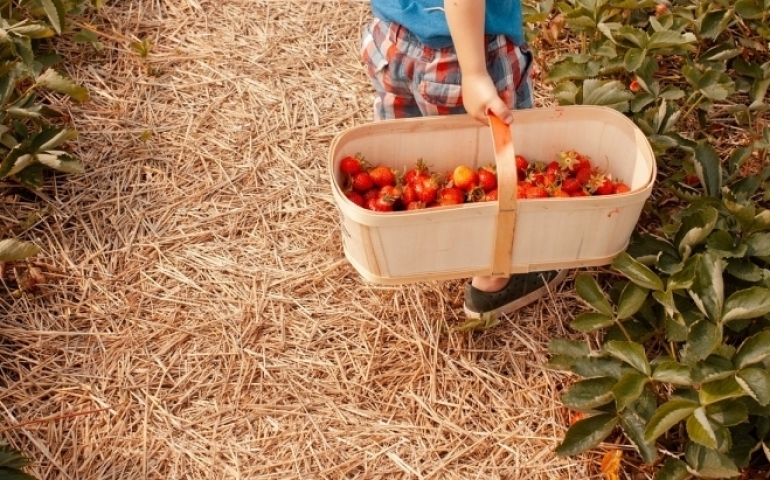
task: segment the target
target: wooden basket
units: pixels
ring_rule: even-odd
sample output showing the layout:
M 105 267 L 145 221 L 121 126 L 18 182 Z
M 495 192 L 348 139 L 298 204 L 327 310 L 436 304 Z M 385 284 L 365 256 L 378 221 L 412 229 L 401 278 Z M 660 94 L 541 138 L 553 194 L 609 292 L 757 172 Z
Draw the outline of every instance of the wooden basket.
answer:
M 656 172 L 655 158 L 647 138 L 626 116 L 610 108 L 593 106 L 570 106 L 513 111 L 514 123 L 509 127 L 492 118 L 491 128 L 480 124 L 468 115 L 443 116 L 381 121 L 347 129 L 336 136 L 331 145 L 328 165 L 333 196 L 340 213 L 343 247 L 347 259 L 366 280 L 382 284 L 404 284 L 430 280 L 444 280 L 483 275 L 505 276 L 514 273 L 608 264 L 626 248 L 645 202 L 651 192 Z M 498 164 L 499 200 L 402 212 L 374 212 L 355 205 L 343 193 L 339 162 L 345 155 L 363 154 L 370 164 L 384 164 L 400 171 L 411 168 L 420 157 L 432 171 L 446 172 L 461 164 L 476 168 L 492 163 Z M 530 160 L 550 161 L 562 150 L 575 150 L 590 157 L 591 163 L 629 185 L 631 192 L 617 195 L 516 200 L 514 151 Z

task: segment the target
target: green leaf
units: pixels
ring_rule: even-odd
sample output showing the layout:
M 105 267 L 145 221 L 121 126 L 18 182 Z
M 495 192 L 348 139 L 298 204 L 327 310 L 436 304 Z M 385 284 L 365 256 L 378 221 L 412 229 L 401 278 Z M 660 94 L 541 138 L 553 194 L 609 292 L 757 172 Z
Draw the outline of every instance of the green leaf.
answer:
M 764 330 L 746 339 L 737 350 L 733 360 L 736 368 L 741 369 L 745 367 L 762 361 L 770 356 L 770 330 Z
M 620 419 L 620 424 L 625 434 L 632 442 L 636 448 L 644 462 L 651 466 L 657 461 L 658 455 L 657 449 L 653 443 L 644 441 L 644 430 L 646 423 L 637 413 L 630 409 L 627 409 L 622 412 Z
M 0 467 L 0 477 L 4 480 L 36 480 L 35 477 L 27 474 L 20 470 L 13 468 L 4 467 Z
M 30 152 L 35 153 L 44 152 L 48 150 L 54 149 L 62 145 L 67 141 L 76 138 L 78 134 L 77 131 L 60 128 L 45 128 L 31 139 L 30 144 Z
M 687 341 L 687 352 L 690 357 L 699 360 L 705 359 L 721 344 L 723 335 L 722 334 L 721 327 L 716 325 L 707 319 L 702 319 L 691 325 L 689 329 Z
M 38 163 L 34 163 L 17 174 L 18 179 L 23 185 L 32 190 L 36 190 L 43 186 L 43 166 Z
M 632 402 L 636 400 L 642 393 L 649 380 L 648 377 L 633 371 L 629 371 L 624 373 L 612 389 L 612 394 L 615 398 L 617 411 L 622 411 Z
M 685 455 L 688 463 L 695 471 L 699 477 L 710 479 L 724 479 L 739 476 L 740 472 L 734 462 L 728 457 L 715 450 L 707 448 L 696 443 L 691 443 L 687 446 Z
M 617 317 L 620 319 L 625 319 L 630 317 L 638 312 L 646 300 L 649 290 L 640 286 L 630 281 L 623 290 L 618 301 L 617 310 Z
M 688 386 L 692 385 L 692 380 L 690 370 L 690 368 L 675 361 L 671 360 L 666 360 L 656 365 L 653 371 L 652 378 L 657 381 L 671 384 Z
M 679 459 L 673 458 L 668 458 L 660 469 L 655 473 L 654 480 L 687 480 L 693 477 L 692 476 L 687 469 L 687 464 Z
M 80 102 L 85 102 L 90 100 L 88 89 L 75 83 L 73 80 L 60 74 L 52 69 L 48 69 L 36 79 L 36 85 L 49 89 L 56 92 L 65 94 L 74 100 Z
M 733 320 L 750 319 L 760 317 L 770 312 L 770 289 L 759 287 L 750 287 L 750 288 L 738 291 L 734 293 L 725 301 L 722 318 L 725 323 Z
M 570 60 L 557 63 L 551 68 L 546 76 L 545 80 L 552 83 L 557 84 L 570 79 L 576 79 L 581 80 L 588 77 L 587 67 L 585 64 L 579 63 Z
M 696 270 L 698 265 L 699 257 L 689 257 L 684 263 L 682 269 L 669 277 L 668 281 L 667 290 L 673 291 L 674 290 L 689 289 L 695 281 Z
M 604 351 L 611 356 L 626 363 L 647 376 L 651 376 L 651 367 L 646 357 L 644 347 L 637 343 L 625 341 L 608 341 L 603 346 Z
M 715 227 L 719 217 L 717 210 L 711 207 L 706 207 L 682 219 L 681 225 L 675 236 L 674 241 L 681 256 L 688 257 L 692 251 L 693 247 L 702 243 L 706 240 Z
M 629 72 L 634 72 L 639 69 L 642 65 L 645 58 L 647 54 L 647 50 L 638 48 L 630 48 L 626 53 L 624 59 L 624 63 L 625 69 Z
M 697 265 L 695 279 L 688 292 L 700 311 L 715 323 L 721 322 L 721 315 L 723 311 L 724 297 L 724 286 L 722 274 L 722 259 L 711 253 L 701 255 Z
M 709 448 L 717 448 L 717 440 L 716 435 L 708 419 L 704 408 L 700 407 L 695 410 L 687 420 L 686 425 L 687 433 L 690 439 L 691 440 Z
M 700 144 L 695 148 L 694 163 L 696 173 L 702 184 L 706 189 L 707 194 L 713 196 L 719 196 L 720 191 L 722 184 L 722 171 L 719 156 L 716 151 L 711 145 L 705 144 Z
M 578 357 L 587 356 L 591 353 L 585 341 L 568 340 L 559 338 L 554 338 L 549 343 L 548 349 L 550 354 L 555 355 L 563 355 L 573 357 Z
M 46 14 L 48 17 L 51 24 L 58 34 L 60 34 L 64 31 L 65 25 L 65 18 L 66 12 L 62 0 L 39 0 L 42 4 Z
M 584 80 L 583 87 L 583 105 L 597 105 L 610 107 L 623 112 L 628 111 L 629 106 L 627 102 L 634 97 L 634 94 L 626 90 L 623 84 L 618 81 L 604 81 L 593 79 Z
M 659 291 L 663 290 L 663 282 L 650 268 L 644 265 L 633 258 L 627 252 L 622 252 L 612 261 L 612 267 L 616 270 L 622 273 L 632 281 L 639 286 L 647 289 Z
M 766 407 L 770 402 L 770 373 L 761 368 L 746 368 L 737 372 L 735 379 L 742 388 L 747 393 L 761 405 Z
M 62 172 L 76 174 L 83 173 L 84 169 L 80 161 L 76 158 L 63 151 L 52 150 L 46 153 L 40 153 L 35 155 L 35 159 L 42 164 L 48 167 Z
M 614 322 L 614 318 L 600 313 L 588 312 L 577 315 L 575 319 L 570 325 L 574 330 L 585 333 L 590 333 L 603 328 L 611 326 Z
M 733 377 L 729 377 L 720 380 L 704 383 L 699 392 L 699 397 L 701 405 L 709 405 L 724 400 L 744 396 L 745 392 L 743 389 Z
M 706 244 L 708 249 L 723 258 L 743 257 L 747 251 L 747 246 L 740 243 L 736 245 L 735 238 L 727 231 L 720 230 L 712 233 L 708 238 Z
M 691 43 L 691 39 L 675 31 L 669 30 L 661 30 L 652 34 L 646 47 L 648 50 L 657 49 L 664 49 L 684 45 Z
M 607 414 L 601 414 L 580 420 L 571 426 L 568 430 L 562 443 L 557 448 L 555 453 L 559 456 L 565 456 L 572 455 L 592 449 L 601 443 L 612 431 L 618 423 L 618 418 L 613 415 Z
M 696 403 L 685 400 L 677 399 L 671 400 L 661 405 L 647 424 L 644 437 L 646 441 L 651 443 L 661 435 L 680 422 L 690 416 L 694 410 L 700 406 Z
M 613 401 L 613 394 L 612 390 L 616 383 L 616 379 L 608 377 L 599 377 L 579 381 L 573 384 L 569 389 L 562 397 L 562 403 L 566 406 L 572 409 L 582 411 L 589 411 Z
M 762 257 L 766 256 L 770 256 L 770 232 L 754 232 L 745 239 L 745 244 L 747 247 L 747 254 L 750 256 L 758 256 Z
M 716 39 L 718 35 L 722 32 L 726 25 L 727 10 L 719 10 L 706 13 L 700 20 L 699 33 L 702 38 L 712 39 Z
M 613 312 L 609 302 L 594 278 L 589 274 L 585 273 L 581 273 L 576 277 L 575 284 L 575 289 L 580 298 L 599 312 L 607 316 L 613 317 Z
M 710 355 L 704 360 L 697 362 L 693 367 L 691 371 L 692 378 L 694 383 L 706 383 L 730 377 L 734 374 L 735 368 L 732 362 L 719 355 Z
M 0 262 L 4 262 L 21 260 L 36 255 L 40 250 L 40 248 L 32 243 L 20 241 L 15 239 L 4 239 L 0 241 Z
M 748 420 L 748 409 L 744 402 L 738 399 L 729 399 L 724 401 L 711 404 L 706 407 L 706 413 L 709 418 L 720 425 L 725 426 L 731 426 L 743 423 Z
M 750 19 L 761 18 L 763 14 L 762 6 L 757 1 L 753 0 L 737 0 L 735 3 L 735 10 L 737 14 L 746 19 Z

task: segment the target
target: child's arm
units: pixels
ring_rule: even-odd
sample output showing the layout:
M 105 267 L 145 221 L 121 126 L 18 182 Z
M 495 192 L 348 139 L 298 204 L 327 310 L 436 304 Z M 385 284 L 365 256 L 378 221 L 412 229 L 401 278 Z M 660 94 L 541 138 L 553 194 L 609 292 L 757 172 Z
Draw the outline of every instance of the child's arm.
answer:
M 487 123 L 487 112 L 491 112 L 508 123 L 512 122 L 512 117 L 509 106 L 499 97 L 495 86 L 486 69 L 486 48 L 484 36 L 485 8 L 485 0 L 445 0 L 444 8 L 451 35 L 460 65 L 462 80 L 462 89 L 463 103 L 467 112 L 482 123 Z

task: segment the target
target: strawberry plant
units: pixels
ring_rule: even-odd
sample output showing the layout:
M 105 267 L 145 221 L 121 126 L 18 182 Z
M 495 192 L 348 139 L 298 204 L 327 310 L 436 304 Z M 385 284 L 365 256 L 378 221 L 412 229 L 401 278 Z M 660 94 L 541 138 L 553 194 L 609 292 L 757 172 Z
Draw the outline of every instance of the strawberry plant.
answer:
M 637 234 L 627 251 L 615 258 L 611 270 L 623 278 L 612 283 L 607 296 L 593 276 L 582 272 L 576 279 L 576 293 L 592 309 L 576 316 L 570 328 L 590 335 L 592 342 L 556 339 L 550 344 L 551 365 L 582 377 L 565 392 L 562 399 L 566 406 L 587 415 L 569 428 L 557 454 L 570 455 L 593 448 L 616 431 L 622 432 L 636 448 L 643 462 L 660 466 L 655 479 L 735 478 L 758 457 L 770 456 L 770 211 L 756 202 L 760 180 L 770 178 L 770 166 L 760 175 L 721 189 L 718 196 L 704 195 L 674 215 L 658 236 Z

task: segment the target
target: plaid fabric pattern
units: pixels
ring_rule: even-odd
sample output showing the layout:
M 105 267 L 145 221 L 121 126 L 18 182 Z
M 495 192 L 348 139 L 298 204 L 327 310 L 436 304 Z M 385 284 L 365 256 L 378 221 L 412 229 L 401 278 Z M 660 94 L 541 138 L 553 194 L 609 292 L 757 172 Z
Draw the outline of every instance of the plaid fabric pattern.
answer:
M 376 18 L 365 30 L 362 42 L 361 55 L 376 92 L 374 103 L 374 120 L 467 113 L 462 105 L 460 68 L 454 48 L 433 49 L 425 46 L 405 28 L 400 25 Z M 533 104 L 532 86 L 529 71 L 532 64 L 532 55 L 527 46 L 515 46 L 506 36 L 487 36 L 487 68 L 499 92 L 511 91 L 515 109 L 532 108 Z

